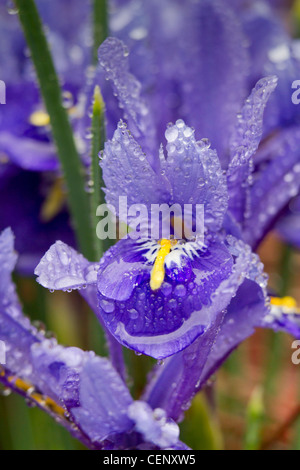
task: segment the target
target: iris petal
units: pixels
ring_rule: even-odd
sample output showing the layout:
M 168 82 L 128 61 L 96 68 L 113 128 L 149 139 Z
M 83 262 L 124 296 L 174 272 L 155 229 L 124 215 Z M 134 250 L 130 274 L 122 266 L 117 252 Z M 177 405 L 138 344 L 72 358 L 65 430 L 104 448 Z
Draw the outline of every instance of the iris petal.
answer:
M 103 263 L 98 272 L 98 292 L 100 312 L 104 322 L 111 333 L 123 344 L 137 351 L 160 359 L 173 354 L 183 349 L 196 339 L 196 337 L 204 333 L 214 319 L 215 311 L 223 306 L 221 295 L 215 299 L 214 295 L 223 280 L 229 276 L 232 270 L 233 260 L 225 245 L 218 241 L 213 241 L 204 252 L 200 252 L 199 257 L 189 261 L 188 277 L 186 273 L 187 265 L 183 264 L 183 273 L 180 266 L 170 266 L 166 271 L 165 281 L 160 289 L 152 291 L 150 285 L 150 273 L 151 267 L 145 262 L 145 258 L 140 252 L 138 261 L 123 260 L 123 254 L 127 249 L 132 251 L 134 247 L 133 241 L 123 240 L 116 245 L 111 253 L 105 257 Z M 104 290 L 103 286 L 108 284 L 114 287 Z M 107 269 L 109 269 L 110 280 L 107 280 Z M 130 280 L 124 285 L 124 277 Z M 121 292 L 124 300 L 119 300 Z

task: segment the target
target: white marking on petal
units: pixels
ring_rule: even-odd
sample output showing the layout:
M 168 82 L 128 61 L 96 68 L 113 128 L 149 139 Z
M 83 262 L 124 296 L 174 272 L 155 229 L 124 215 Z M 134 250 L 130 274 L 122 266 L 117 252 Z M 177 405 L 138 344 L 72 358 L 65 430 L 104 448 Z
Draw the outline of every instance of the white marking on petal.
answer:
M 176 244 L 171 247 L 170 253 L 166 256 L 165 261 L 165 265 L 169 268 L 173 263 L 179 267 L 182 265 L 182 259 L 185 258 L 193 259 L 200 256 L 199 252 L 205 248 L 205 245 L 199 243 L 195 241 L 178 240 Z M 155 240 L 147 240 L 141 239 L 137 241 L 140 245 L 137 249 L 137 251 L 146 251 L 143 254 L 148 264 L 154 264 L 157 257 L 158 253 L 161 248 L 161 244 Z

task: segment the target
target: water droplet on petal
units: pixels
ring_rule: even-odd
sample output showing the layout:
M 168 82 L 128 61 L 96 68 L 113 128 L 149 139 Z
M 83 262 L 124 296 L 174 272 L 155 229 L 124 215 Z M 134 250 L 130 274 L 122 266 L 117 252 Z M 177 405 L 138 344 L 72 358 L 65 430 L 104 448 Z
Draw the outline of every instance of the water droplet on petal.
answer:
M 104 299 L 101 299 L 99 303 L 101 308 L 107 313 L 112 313 L 115 309 L 115 307 L 114 302 L 111 302 Z
M 169 127 L 165 132 L 165 136 L 168 142 L 174 142 L 178 137 L 178 130 L 174 125 L 173 127 Z

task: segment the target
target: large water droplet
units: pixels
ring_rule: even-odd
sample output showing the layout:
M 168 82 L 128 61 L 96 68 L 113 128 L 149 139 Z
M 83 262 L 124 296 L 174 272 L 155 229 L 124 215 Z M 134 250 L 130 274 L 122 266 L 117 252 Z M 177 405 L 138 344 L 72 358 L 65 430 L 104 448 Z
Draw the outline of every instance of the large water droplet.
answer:
M 104 299 L 101 299 L 99 303 L 101 308 L 107 313 L 112 313 L 115 309 L 115 307 L 114 302 L 111 302 Z
M 13 0 L 7 0 L 7 1 L 6 5 L 7 11 L 10 15 L 13 15 L 18 14 L 18 10 L 19 11 L 15 4 Z
M 129 310 L 129 315 L 131 319 L 137 319 L 139 315 L 137 310 L 133 309 Z
M 165 132 L 165 136 L 168 142 L 174 142 L 178 137 L 178 135 L 179 133 L 177 128 L 173 126 L 174 127 L 169 127 Z

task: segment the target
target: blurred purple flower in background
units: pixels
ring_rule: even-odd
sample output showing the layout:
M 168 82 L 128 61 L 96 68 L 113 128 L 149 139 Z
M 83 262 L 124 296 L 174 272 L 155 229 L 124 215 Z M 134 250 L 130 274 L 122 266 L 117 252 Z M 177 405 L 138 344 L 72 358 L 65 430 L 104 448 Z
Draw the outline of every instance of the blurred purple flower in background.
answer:
M 74 244 L 74 238 L 65 206 L 62 186 L 56 182 L 60 174 L 56 151 L 51 138 L 49 117 L 46 112 L 41 98 L 25 40 L 21 31 L 17 15 L 11 14 L 3 2 L 0 7 L 1 42 L 0 51 L 0 67 L 1 79 L 6 83 L 7 105 L 2 107 L 0 118 L 0 147 L 1 157 L 0 180 L 0 191 L 2 202 L 0 212 L 0 227 L 12 226 L 17 236 L 17 248 L 21 255 L 18 265 L 20 271 L 32 275 L 34 267 L 43 252 L 59 236 L 67 242 Z M 85 86 L 86 70 L 90 61 L 90 45 L 88 25 L 90 8 L 75 0 L 64 2 L 51 1 L 51 8 L 48 1 L 38 0 L 37 5 L 47 26 L 48 36 L 63 89 L 64 102 L 72 119 L 76 121 L 77 115 L 76 105 L 78 104 L 80 90 Z M 66 18 L 72 23 L 73 27 L 69 28 Z M 59 8 L 60 16 L 56 13 Z

